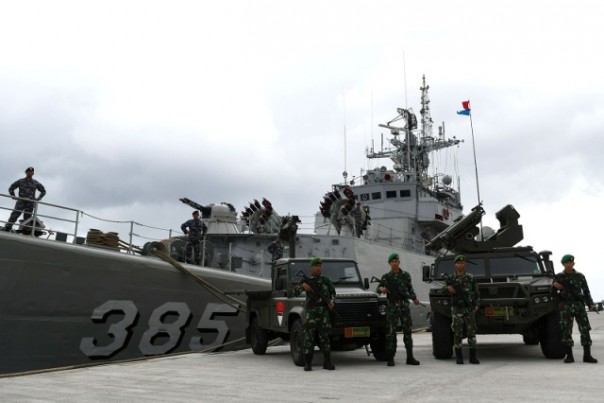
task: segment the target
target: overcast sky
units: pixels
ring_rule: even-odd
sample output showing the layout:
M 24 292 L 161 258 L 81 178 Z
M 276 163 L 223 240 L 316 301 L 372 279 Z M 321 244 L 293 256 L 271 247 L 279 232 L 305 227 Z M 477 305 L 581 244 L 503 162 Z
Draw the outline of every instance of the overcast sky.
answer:
M 525 234 L 524 245 L 552 250 L 558 271 L 562 254 L 575 253 L 578 269 L 587 275 L 595 299 L 604 299 L 604 275 L 599 257 L 604 193 L 601 161 L 604 145 L 603 2 L 599 1 L 333 1 L 1 1 L 0 15 L 0 190 L 3 194 L 30 164 L 48 191 L 45 201 L 79 209 L 98 217 L 137 221 L 163 228 L 178 228 L 192 210 L 177 200 L 185 196 L 202 204 L 230 202 L 240 211 L 253 199 L 269 198 L 278 214 L 298 214 L 308 228 L 324 193 L 348 171 L 352 177 L 368 166 L 363 154 L 372 141 L 379 145 L 381 130 L 376 126 L 393 118 L 397 107 L 412 107 L 419 113 L 419 89 L 424 73 L 430 86 L 432 116 L 436 125 L 446 121 L 447 134 L 465 140 L 457 151 L 462 198 L 467 212 L 477 201 L 469 118 L 455 114 L 465 99 L 471 101 L 481 197 L 487 212 L 485 224 L 499 227 L 493 215 L 506 204 L 513 204 L 520 213 Z

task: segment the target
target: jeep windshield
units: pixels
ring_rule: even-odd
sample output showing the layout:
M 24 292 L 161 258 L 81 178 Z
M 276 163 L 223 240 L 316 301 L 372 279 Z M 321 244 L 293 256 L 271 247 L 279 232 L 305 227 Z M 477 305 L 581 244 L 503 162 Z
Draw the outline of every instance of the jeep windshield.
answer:
M 359 285 L 360 279 L 356 265 L 354 262 L 346 261 L 322 261 L 322 275 L 327 276 L 335 285 L 348 284 L 352 284 Z M 311 277 L 309 262 L 290 262 L 290 269 L 292 284 L 297 284 L 302 280 L 302 276 L 297 276 L 298 271 L 302 271 L 306 276 Z
M 488 276 L 492 277 L 513 276 L 530 276 L 543 274 L 537 260 L 534 256 L 523 256 L 518 255 L 514 256 L 490 256 L 487 260 L 483 257 L 469 257 L 466 266 L 466 272 L 470 273 L 477 277 L 483 277 Z M 443 279 L 449 275 L 453 274 L 455 270 L 453 261 L 447 259 L 439 262 L 436 268 L 435 275 L 435 279 Z

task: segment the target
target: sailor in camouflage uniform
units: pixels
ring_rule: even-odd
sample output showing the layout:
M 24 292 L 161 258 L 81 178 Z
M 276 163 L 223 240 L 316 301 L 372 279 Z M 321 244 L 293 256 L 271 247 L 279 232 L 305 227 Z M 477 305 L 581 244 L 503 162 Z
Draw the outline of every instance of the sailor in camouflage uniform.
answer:
M 16 203 L 7 223 L 4 228 L 5 231 L 11 231 L 13 225 L 21 214 L 24 213 L 24 221 L 27 221 L 31 216 L 35 206 L 35 201 L 38 201 L 42 199 L 46 193 L 44 186 L 39 182 L 33 179 L 34 171 L 34 167 L 28 167 L 25 171 L 27 177 L 15 181 L 8 189 L 10 195 L 15 197 L 15 190 L 18 189 L 20 198 Z M 36 199 L 35 193 L 37 189 L 40 193 Z
M 282 258 L 284 250 L 280 237 L 277 237 L 274 241 L 270 242 L 268 246 L 267 247 L 268 252 L 271 253 L 273 262 L 274 261 Z
M 576 319 L 579 328 L 581 344 L 584 350 L 584 354 L 583 361 L 589 363 L 597 363 L 597 360 L 591 356 L 591 347 L 592 341 L 589 332 L 591 328 L 585 307 L 586 304 L 590 310 L 596 311 L 596 307 L 591 296 L 585 276 L 574 269 L 574 255 L 567 254 L 562 257 L 561 262 L 564 267 L 563 271 L 555 275 L 553 285 L 553 292 L 558 295 L 559 301 L 560 319 L 560 323 L 562 331 L 562 343 L 565 347 L 566 356 L 564 362 L 569 363 L 574 362 L 572 347 L 574 344 L 572 336 L 573 319 Z
M 394 359 L 397 345 L 396 332 L 397 325 L 400 319 L 403 332 L 403 339 L 407 354 L 406 364 L 411 365 L 419 365 L 420 363 L 413 356 L 412 325 L 409 304 L 409 299 L 413 300 L 414 304 L 418 305 L 420 302 L 417 298 L 413 288 L 411 278 L 409 273 L 401 270 L 399 256 L 397 253 L 393 253 L 388 256 L 388 262 L 391 268 L 391 271 L 383 275 L 377 288 L 377 293 L 386 293 L 388 298 L 388 303 L 386 312 L 387 318 L 387 329 L 385 350 L 388 358 L 387 366 L 395 366 Z
M 184 234 L 188 236 L 186 247 L 186 263 L 194 263 L 198 265 L 201 263 L 200 248 L 200 244 L 207 231 L 207 226 L 203 221 L 199 219 L 199 211 L 195 210 L 192 214 L 193 218 L 187 221 L 180 226 Z M 191 256 L 192 252 L 194 256 Z
M 315 335 L 318 335 L 321 349 L 324 355 L 324 363 L 323 368 L 329 370 L 334 370 L 335 366 L 331 362 L 331 348 L 329 335 L 331 326 L 330 310 L 333 310 L 335 306 L 335 289 L 331 281 L 328 277 L 322 275 L 321 271 L 322 261 L 318 258 L 313 258 L 310 263 L 311 269 L 311 278 L 307 280 L 303 280 L 298 286 L 294 288 L 294 295 L 297 296 L 301 295 L 302 291 L 306 291 L 306 322 L 304 326 L 303 349 L 305 361 L 304 371 L 312 371 L 312 365 L 313 353 L 315 342 Z M 322 294 L 323 298 L 319 295 Z
M 465 325 L 467 332 L 468 343 L 470 350 L 470 357 L 469 362 L 473 364 L 479 364 L 479 361 L 476 357 L 476 322 L 475 315 L 479 308 L 479 296 L 474 278 L 471 273 L 465 273 L 466 259 L 464 255 L 459 255 L 454 258 L 455 266 L 455 273 L 447 278 L 445 284 L 446 289 L 451 295 L 451 306 L 453 338 L 457 364 L 463 364 L 462 343 Z

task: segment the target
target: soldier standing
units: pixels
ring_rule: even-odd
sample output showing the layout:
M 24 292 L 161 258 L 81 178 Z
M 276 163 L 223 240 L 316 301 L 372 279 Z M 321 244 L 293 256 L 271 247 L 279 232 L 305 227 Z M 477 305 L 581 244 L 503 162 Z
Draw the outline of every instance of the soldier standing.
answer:
M 413 357 L 412 322 L 410 314 L 409 299 L 413 300 L 414 304 L 418 305 L 420 303 L 413 289 L 411 278 L 409 273 L 401 270 L 399 256 L 397 253 L 393 253 L 388 256 L 388 262 L 391 268 L 391 271 L 383 275 L 377 288 L 377 293 L 386 293 L 388 298 L 387 313 L 387 325 L 386 344 L 385 348 L 388 359 L 387 366 L 395 366 L 394 359 L 397 345 L 396 334 L 396 330 L 399 319 L 401 321 L 403 333 L 403 339 L 407 354 L 406 364 L 411 365 L 418 365 L 421 363 Z
M 572 348 L 574 344 L 572 336 L 573 319 L 576 319 L 579 328 L 581 344 L 584 350 L 583 361 L 587 363 L 597 363 L 597 359 L 591 356 L 591 347 L 592 341 L 589 332 L 591 328 L 585 307 L 586 304 L 591 311 L 596 311 L 596 307 L 591 296 L 585 276 L 574 269 L 574 255 L 567 254 L 562 257 L 561 262 L 564 266 L 564 270 L 556 275 L 552 284 L 554 293 L 558 295 L 559 299 L 560 320 L 562 331 L 562 343 L 565 347 L 566 356 L 564 362 L 569 363 L 574 362 Z
M 192 214 L 193 218 L 187 221 L 181 225 L 181 229 L 184 234 L 188 236 L 186 247 L 186 263 L 194 263 L 198 265 L 201 263 L 200 250 L 200 244 L 202 237 L 207 233 L 207 226 L 203 221 L 199 219 L 199 211 L 195 210 Z M 190 256 L 192 252 L 194 256 Z
M 11 231 L 13 225 L 21 214 L 23 213 L 25 222 L 31 217 L 34 207 L 35 201 L 41 200 L 46 193 L 44 186 L 39 182 L 33 179 L 34 171 L 34 167 L 28 167 L 25 171 L 26 177 L 15 181 L 8 189 L 10 195 L 15 197 L 15 190 L 19 189 L 19 198 L 16 202 L 15 206 L 4 228 L 5 231 Z M 36 199 L 35 195 L 36 189 L 40 192 L 38 197 Z
M 331 281 L 328 277 L 321 275 L 322 263 L 320 259 L 316 257 L 310 260 L 311 272 L 311 279 L 303 280 L 294 290 L 294 295 L 299 296 L 304 290 L 306 293 L 306 322 L 304 326 L 303 346 L 303 350 L 305 361 L 304 371 L 311 371 L 315 338 L 317 333 L 320 343 L 320 347 L 324 356 L 324 363 L 323 368 L 329 370 L 334 370 L 335 366 L 331 362 L 331 348 L 329 334 L 331 327 L 330 311 L 334 309 L 335 305 L 335 289 Z
M 464 325 L 467 329 L 468 344 L 470 349 L 470 357 L 469 362 L 473 364 L 479 364 L 479 360 L 476 357 L 476 322 L 475 315 L 479 308 L 479 297 L 476 285 L 472 274 L 465 272 L 466 260 L 464 255 L 459 255 L 454 258 L 455 267 L 455 271 L 454 275 L 447 278 L 445 285 L 446 289 L 451 295 L 451 306 L 453 338 L 457 364 L 463 364 L 462 344 Z

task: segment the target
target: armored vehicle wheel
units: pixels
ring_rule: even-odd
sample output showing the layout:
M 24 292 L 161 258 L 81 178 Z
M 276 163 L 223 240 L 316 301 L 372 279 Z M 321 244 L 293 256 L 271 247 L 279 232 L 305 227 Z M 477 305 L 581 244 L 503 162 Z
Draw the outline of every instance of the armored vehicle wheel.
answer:
M 258 322 L 258 318 L 253 318 L 251 325 L 251 331 L 250 335 L 251 339 L 251 347 L 255 355 L 262 355 L 266 352 L 268 344 L 268 332 L 260 327 Z
M 436 359 L 448 359 L 452 357 L 453 353 L 453 333 L 451 327 L 451 319 L 439 313 L 432 312 L 431 318 L 432 338 L 433 354 Z
M 375 359 L 378 361 L 387 361 L 389 358 L 386 353 L 385 348 L 386 337 L 384 332 L 380 332 L 376 335 L 371 334 L 370 347 Z
M 540 334 L 541 349 L 545 357 L 552 359 L 562 359 L 565 355 L 564 348 L 561 341 L 562 335 L 559 319 L 559 312 L 555 311 L 550 313 L 542 319 Z
M 301 320 L 297 318 L 294 322 L 291 328 L 290 335 L 290 350 L 293 361 L 295 365 L 300 366 L 304 366 L 303 341 L 303 325 Z

